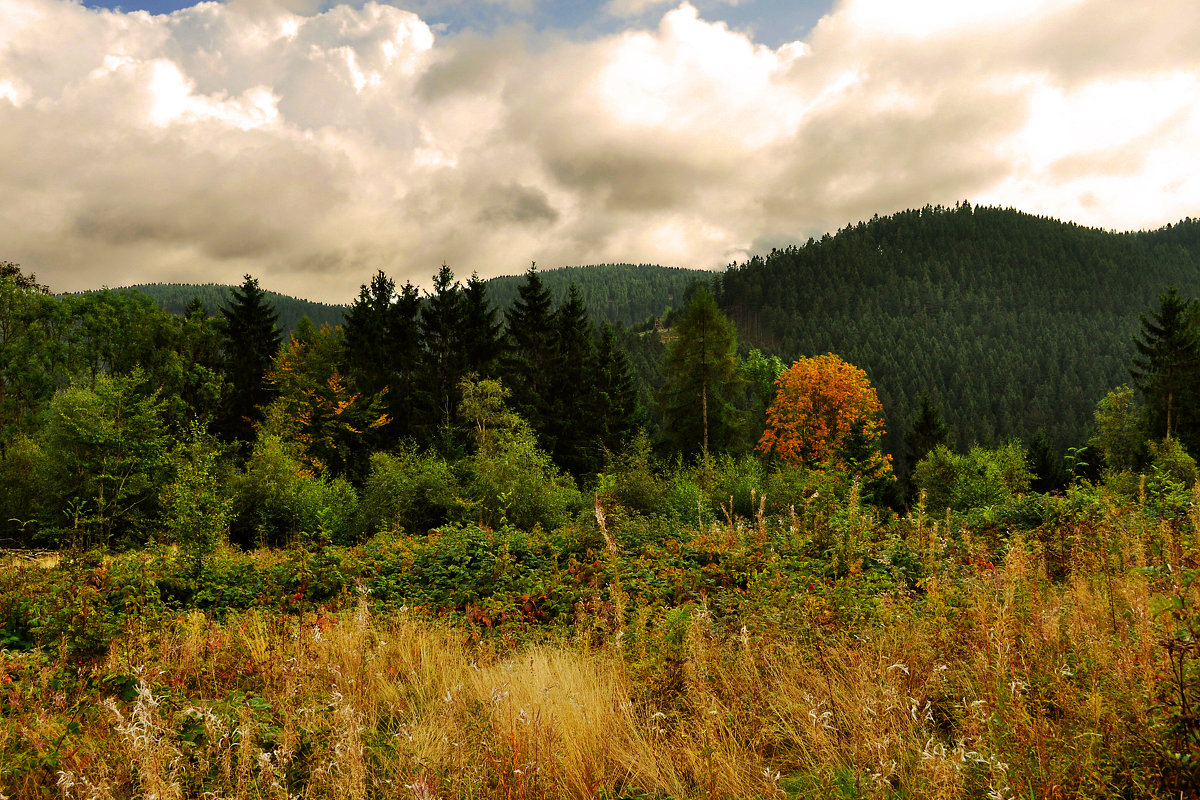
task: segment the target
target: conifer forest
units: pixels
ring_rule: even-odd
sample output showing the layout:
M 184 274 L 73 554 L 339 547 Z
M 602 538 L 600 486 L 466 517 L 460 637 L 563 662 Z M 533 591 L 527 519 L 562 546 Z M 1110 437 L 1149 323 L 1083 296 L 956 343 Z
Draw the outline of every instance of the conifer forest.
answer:
M 434 264 L 424 289 L 377 270 L 343 306 L 314 303 L 273 292 L 249 274 L 239 286 L 153 284 L 62 295 L 19 263 L 0 265 L 0 798 L 827 798 L 1200 798 L 1200 220 L 1129 234 L 967 203 L 882 216 L 712 272 L 627 264 L 541 269 L 488 280 Z

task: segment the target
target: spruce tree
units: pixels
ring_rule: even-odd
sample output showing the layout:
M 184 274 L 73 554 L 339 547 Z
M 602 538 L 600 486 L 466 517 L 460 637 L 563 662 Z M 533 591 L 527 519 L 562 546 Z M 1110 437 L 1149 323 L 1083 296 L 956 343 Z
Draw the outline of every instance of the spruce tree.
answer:
M 595 443 L 598 432 L 595 418 L 589 405 L 596 384 L 594 334 L 585 304 L 576 284 L 572 283 L 567 298 L 555 313 L 553 322 L 556 333 L 551 369 L 546 382 L 549 388 L 549 415 L 545 422 L 545 441 L 559 466 L 577 476 L 596 471 L 600 465 Z
M 637 389 L 629 356 L 618 342 L 614 329 L 607 322 L 603 327 L 596 350 L 595 367 L 595 387 L 591 404 L 596 426 L 597 443 L 602 450 L 612 454 L 621 451 L 642 420 L 637 401 Z
M 934 404 L 928 392 L 924 392 L 921 397 L 919 408 L 910 421 L 909 428 L 903 437 L 905 461 L 909 472 L 930 452 L 938 445 L 951 445 L 951 433 L 939 410 Z
M 502 324 L 498 320 L 498 312 L 492 305 L 488 296 L 487 283 L 473 273 L 463 290 L 463 335 L 465 366 L 466 371 L 485 378 L 494 376 L 498 368 L 498 362 L 503 351 Z
M 1130 372 L 1136 386 L 1144 397 L 1148 428 L 1152 438 L 1177 437 L 1193 453 L 1200 444 L 1200 421 L 1197 411 L 1197 400 L 1200 393 L 1200 349 L 1197 342 L 1196 303 L 1192 298 L 1183 298 L 1172 286 L 1160 298 L 1159 309 L 1149 316 L 1141 315 L 1141 333 L 1133 340 L 1138 353 Z
M 1029 466 L 1032 473 L 1031 489 L 1036 492 L 1045 493 L 1062 490 L 1067 485 L 1068 477 L 1063 457 L 1054 447 L 1045 429 L 1040 427 L 1032 437 L 1028 451 Z
M 422 305 L 419 290 L 409 281 L 400 289 L 392 306 L 389 318 L 386 339 L 392 367 L 392 375 L 386 402 L 392 422 L 388 427 L 392 439 L 413 435 L 416 429 L 414 421 L 417 407 L 416 386 L 423 358 L 420 316 Z
M 512 392 L 513 404 L 520 415 L 530 422 L 536 431 L 543 432 L 550 412 L 550 400 L 548 383 L 555 351 L 551 294 L 543 283 L 534 265 L 525 273 L 525 282 L 519 287 L 517 299 L 506 313 L 508 351 L 504 359 L 504 377 Z
M 380 271 L 373 278 L 371 284 L 362 286 L 358 297 L 346 315 L 344 325 L 343 353 L 339 364 L 362 391 L 372 396 L 383 393 L 382 401 L 391 419 L 389 424 L 375 430 L 370 438 L 372 447 L 379 449 L 412 432 L 413 396 L 415 375 L 420 359 L 421 342 L 418 321 L 421 302 L 418 291 L 409 281 L 397 294 L 394 281 Z
M 359 295 L 346 314 L 343 326 L 344 331 L 342 364 L 347 373 L 363 391 L 374 394 L 389 386 L 393 378 L 392 352 L 389 331 L 395 294 L 395 282 L 381 270 L 372 279 L 370 285 L 361 285 Z
M 273 399 L 275 392 L 264 376 L 280 346 L 280 333 L 277 326 L 277 315 L 268 302 L 256 279 L 246 274 L 243 285 L 233 291 L 229 304 L 220 310 L 223 319 L 224 373 L 229 388 L 218 431 L 226 441 L 250 442 L 255 437 L 255 424 L 261 420 L 262 409 Z
M 444 433 L 452 429 L 459 398 L 459 383 L 465 371 L 466 359 L 463 339 L 464 325 L 464 306 L 462 287 L 449 267 L 444 263 L 434 278 L 433 292 L 428 295 L 420 313 L 420 333 L 424 345 L 422 366 L 419 379 L 422 400 L 417 415 L 427 438 L 439 430 Z

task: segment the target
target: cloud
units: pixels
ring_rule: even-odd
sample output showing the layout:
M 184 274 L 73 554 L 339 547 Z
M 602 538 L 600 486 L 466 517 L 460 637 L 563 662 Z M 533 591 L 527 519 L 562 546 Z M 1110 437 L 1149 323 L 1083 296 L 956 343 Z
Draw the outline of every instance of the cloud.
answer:
M 92 10 L 64 0 L 0 0 L 0 215 L 6 235 L 0 258 L 22 262 L 59 290 L 160 280 L 236 282 L 248 271 L 270 288 L 334 302 L 348 301 L 376 269 L 424 284 L 444 260 L 461 275 L 519 273 L 532 259 L 545 266 L 621 260 L 717 268 L 768 246 L 805 239 L 877 213 L 958 200 L 1002 204 L 1116 229 L 1156 226 L 1197 212 L 1200 202 L 1200 108 L 1200 6 L 1159 0 L 1132 7 L 1114 0 L 1019 0 L 976 4 L 845 0 L 805 40 L 770 49 L 685 3 L 665 12 L 657 24 L 582 41 L 520 27 L 439 37 L 418 14 L 371 1 L 360 7 L 255 0 L 202 4 L 165 16 Z M 631 0 L 608 10 L 645 11 L 651 4 Z

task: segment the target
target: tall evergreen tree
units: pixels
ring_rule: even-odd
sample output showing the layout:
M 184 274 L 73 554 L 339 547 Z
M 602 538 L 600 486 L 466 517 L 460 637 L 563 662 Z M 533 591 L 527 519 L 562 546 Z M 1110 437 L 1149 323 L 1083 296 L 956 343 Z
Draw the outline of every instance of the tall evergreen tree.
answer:
M 399 290 L 392 308 L 386 337 L 393 371 L 386 402 L 392 422 L 387 428 L 393 438 L 411 435 L 416 431 L 414 420 L 417 406 L 417 383 L 423 357 L 420 318 L 422 305 L 419 290 L 409 281 Z
M 557 334 L 550 373 L 547 377 L 550 414 L 545 423 L 545 440 L 556 462 L 563 468 L 577 476 L 596 471 L 600 465 L 595 442 L 598 431 L 590 403 L 596 382 L 594 333 L 585 304 L 576 284 L 572 283 L 567 298 L 555 313 L 553 323 Z
M 1141 315 L 1141 331 L 1134 341 L 1137 352 L 1130 373 L 1138 389 L 1144 397 L 1149 432 L 1153 438 L 1176 437 L 1193 453 L 1200 441 L 1200 412 L 1197 408 L 1197 400 L 1200 393 L 1200 350 L 1197 339 L 1197 307 L 1194 299 L 1182 297 L 1172 286 L 1161 296 L 1159 309 L 1149 316 Z
M 280 335 L 277 325 L 277 315 L 268 302 L 256 279 L 246 274 L 243 284 L 233 292 L 228 305 L 220 310 L 223 319 L 224 371 L 229 388 L 219 428 L 220 434 L 228 441 L 249 442 L 255 437 L 255 423 L 261 420 L 263 408 L 274 398 L 274 391 L 264 376 L 280 346 Z
M 427 436 L 431 436 L 439 429 L 447 432 L 453 425 L 459 398 L 459 383 L 465 371 L 466 362 L 463 337 L 464 325 L 464 305 L 462 287 L 449 267 L 444 263 L 434 278 L 434 286 L 420 312 L 420 332 L 424 344 L 423 363 L 420 376 L 423 398 L 418 414 Z
M 910 421 L 909 426 L 903 437 L 905 462 L 910 473 L 917 463 L 938 445 L 951 445 L 951 433 L 939 410 L 934 404 L 928 392 L 924 392 L 921 396 L 919 408 Z
M 742 386 L 736 350 L 736 337 L 732 323 L 721 313 L 707 287 L 701 284 L 688 301 L 676 326 L 674 339 L 668 344 L 664 366 L 666 383 L 660 394 L 665 420 L 665 434 L 679 451 L 709 453 L 710 447 L 723 448 L 737 430 L 739 421 L 731 399 Z
M 494 377 L 503 350 L 502 325 L 498 320 L 498 311 L 491 305 L 486 282 L 473 273 L 463 289 L 463 340 L 466 371 L 474 373 L 481 377 Z
M 550 400 L 548 383 L 555 351 L 551 292 L 544 286 L 534 264 L 525 274 L 525 281 L 519 288 L 517 298 L 506 314 L 508 352 L 504 359 L 504 375 L 512 391 L 513 403 L 519 414 L 531 423 L 535 430 L 543 432 L 550 412 Z
M 373 277 L 370 284 L 361 286 L 359 295 L 347 313 L 343 326 L 344 335 L 342 363 L 347 372 L 364 391 L 373 394 L 381 391 L 392 382 L 394 369 L 390 339 L 391 320 L 395 295 L 395 282 L 381 270 Z
M 595 386 L 591 406 L 595 422 L 597 443 L 603 450 L 612 453 L 620 452 L 642 420 L 637 401 L 637 388 L 629 356 L 620 345 L 613 327 L 606 323 L 603 327 L 596 350 L 595 367 Z
M 1063 457 L 1054 447 L 1044 428 L 1039 428 L 1032 437 L 1028 451 L 1029 468 L 1032 473 L 1031 489 L 1036 492 L 1045 493 L 1061 490 L 1067 485 L 1068 477 Z
M 369 285 L 361 285 L 359 296 L 346 314 L 340 364 L 348 377 L 365 393 L 371 396 L 380 396 L 392 422 L 372 431 L 367 445 L 375 449 L 384 449 L 388 443 L 411 432 L 413 379 L 420 353 L 418 318 L 420 299 L 416 288 L 409 282 L 397 293 L 394 281 L 379 270 Z

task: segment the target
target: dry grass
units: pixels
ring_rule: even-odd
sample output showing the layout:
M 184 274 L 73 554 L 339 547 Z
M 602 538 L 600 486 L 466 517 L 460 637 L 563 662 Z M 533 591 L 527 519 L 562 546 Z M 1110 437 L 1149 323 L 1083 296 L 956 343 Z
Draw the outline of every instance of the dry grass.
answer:
M 24 736 L 44 742 L 62 736 L 72 718 L 84 726 L 83 743 L 60 759 L 56 787 L 0 787 L 11 797 L 118 798 L 535 798 L 650 797 L 673 798 L 874 797 L 963 798 L 1181 796 L 1164 776 L 1162 695 L 1171 682 L 1154 602 L 1161 593 L 1141 569 L 1148 549 L 1140 538 L 1097 541 L 1077 548 L 1078 565 L 1066 580 L 1050 581 L 1038 548 L 1017 538 L 997 568 L 967 573 L 947 563 L 930 571 L 920 598 L 883 599 L 872 622 L 838 629 L 817 614 L 782 625 L 760 620 L 731 634 L 703 606 L 675 613 L 685 626 L 677 641 L 652 609 L 636 615 L 624 635 L 604 641 L 566 641 L 503 653 L 467 639 L 461 630 L 404 612 L 379 618 L 363 598 L 356 611 L 330 617 L 309 613 L 302 621 L 259 610 L 217 621 L 199 612 L 180 616 L 164 629 L 132 625 L 99 672 L 130 678 L 130 695 L 87 710 L 56 706 L 29 687 L 27 701 L 42 704 L 23 716 Z M 918 525 L 910 534 L 918 546 L 934 548 L 938 532 Z M 1175 540 L 1170 546 L 1194 559 L 1191 542 Z

